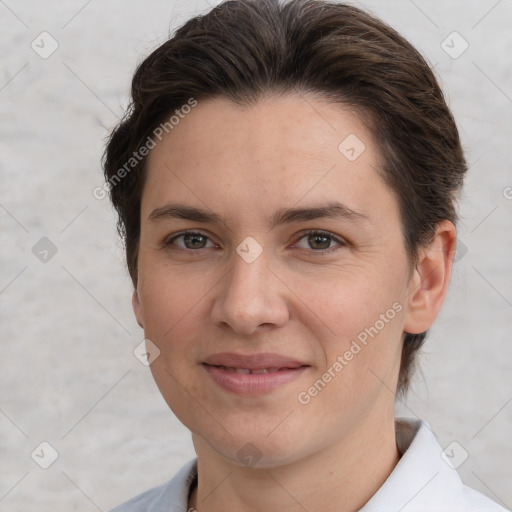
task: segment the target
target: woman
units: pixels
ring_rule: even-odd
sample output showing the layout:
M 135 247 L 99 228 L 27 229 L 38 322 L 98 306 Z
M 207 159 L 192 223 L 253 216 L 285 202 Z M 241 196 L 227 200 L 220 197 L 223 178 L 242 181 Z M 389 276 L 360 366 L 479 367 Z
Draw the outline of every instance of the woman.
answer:
M 133 309 L 146 338 L 146 356 L 157 385 L 170 408 L 191 432 L 197 455 L 170 482 L 150 490 L 115 509 L 119 512 L 189 510 L 208 511 L 504 510 L 488 498 L 463 485 L 426 422 L 393 417 L 395 397 L 407 390 L 416 354 L 441 307 L 448 286 L 455 247 L 455 201 L 467 169 L 456 126 L 431 69 L 417 51 L 389 26 L 355 7 L 320 0 L 245 0 L 223 3 L 209 13 L 190 20 L 140 65 L 132 81 L 132 107 L 110 137 L 104 159 L 105 176 L 125 244 L 128 267 L 134 286 Z

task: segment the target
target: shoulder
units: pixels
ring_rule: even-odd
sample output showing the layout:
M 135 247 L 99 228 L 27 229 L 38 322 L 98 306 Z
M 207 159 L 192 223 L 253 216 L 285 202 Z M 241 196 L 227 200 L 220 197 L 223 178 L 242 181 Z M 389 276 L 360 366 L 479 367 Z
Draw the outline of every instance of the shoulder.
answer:
M 481 493 L 463 484 L 456 470 L 447 459 L 430 426 L 427 422 L 398 417 L 395 423 L 397 446 L 401 455 L 401 459 L 384 484 L 363 508 L 360 512 L 390 512 L 398 510 L 405 512 L 507 512 L 504 508 Z
M 188 497 L 191 485 L 197 476 L 197 459 L 193 459 L 183 466 L 179 472 L 168 482 L 156 487 L 150 489 L 140 494 L 111 510 L 110 512 L 183 512 L 187 510 Z
M 138 495 L 126 502 L 114 508 L 109 512 L 134 512 L 151 510 L 151 508 L 158 499 L 165 487 L 169 485 L 170 481 L 166 483 L 148 490 Z
M 462 496 L 461 499 L 465 507 L 464 510 L 470 512 L 474 511 L 489 512 L 511 512 L 500 505 L 483 494 L 463 484 Z

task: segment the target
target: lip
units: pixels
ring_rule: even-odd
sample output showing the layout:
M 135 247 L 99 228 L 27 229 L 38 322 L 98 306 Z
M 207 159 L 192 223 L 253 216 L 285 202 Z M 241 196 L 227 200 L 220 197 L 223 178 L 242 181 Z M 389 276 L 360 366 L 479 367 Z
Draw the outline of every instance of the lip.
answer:
M 250 355 L 246 355 L 231 353 L 220 353 L 209 356 L 203 363 L 214 366 L 222 366 L 234 368 L 256 370 L 272 368 L 297 368 L 303 366 L 308 366 L 307 364 L 298 360 L 274 353 L 262 353 Z
M 223 353 L 210 356 L 203 362 L 203 366 L 214 382 L 226 390 L 238 395 L 247 396 L 254 396 L 266 394 L 295 380 L 308 369 L 309 365 L 297 360 L 279 354 L 265 353 L 250 355 L 243 355 L 231 353 Z M 267 373 L 238 373 L 234 370 L 262 371 L 266 369 L 271 371 Z

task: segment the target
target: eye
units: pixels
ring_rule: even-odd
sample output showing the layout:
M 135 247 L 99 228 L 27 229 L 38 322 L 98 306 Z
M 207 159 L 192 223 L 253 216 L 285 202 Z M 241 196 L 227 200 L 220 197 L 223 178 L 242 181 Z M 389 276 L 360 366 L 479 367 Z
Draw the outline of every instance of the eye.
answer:
M 325 231 L 313 230 L 303 234 L 299 240 L 294 246 L 302 250 L 305 250 L 310 253 L 323 254 L 333 252 L 339 248 L 347 245 L 347 243 L 333 234 Z M 191 252 L 196 252 L 202 249 L 214 248 L 217 247 L 210 239 L 207 235 L 197 231 L 186 231 L 173 236 L 164 242 L 164 247 L 175 246 L 179 249 Z
M 338 248 L 347 245 L 343 240 L 328 232 L 324 231 L 314 230 L 315 231 L 310 231 L 304 234 L 295 245 L 297 248 L 308 250 L 311 252 L 311 248 L 315 253 L 322 254 L 332 252 Z M 335 243 L 338 245 L 332 246 L 331 244 Z M 305 240 L 305 243 L 300 241 Z
M 210 239 L 204 234 L 200 232 L 191 231 L 187 231 L 180 234 L 176 235 L 169 239 L 164 242 L 165 246 L 175 245 L 179 248 L 185 250 L 196 250 L 209 248 L 216 247 Z M 207 244 L 211 244 L 208 246 Z

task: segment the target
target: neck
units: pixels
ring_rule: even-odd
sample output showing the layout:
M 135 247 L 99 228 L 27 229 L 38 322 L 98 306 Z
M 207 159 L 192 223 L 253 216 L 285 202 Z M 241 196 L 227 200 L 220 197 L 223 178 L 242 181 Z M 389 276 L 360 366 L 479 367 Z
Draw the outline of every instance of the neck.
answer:
M 282 466 L 261 469 L 242 467 L 218 455 L 201 439 L 193 438 L 198 458 L 198 485 L 192 493 L 189 502 L 189 509 L 201 512 L 218 512 L 228 510 L 236 510 L 242 512 L 276 510 L 283 512 L 295 512 L 307 510 L 321 510 L 325 512 L 353 512 L 359 510 L 378 490 L 393 470 L 400 458 L 396 445 L 394 422 L 392 417 L 385 422 L 376 422 L 377 428 L 371 428 L 371 424 L 360 425 L 336 444 L 305 458 Z

